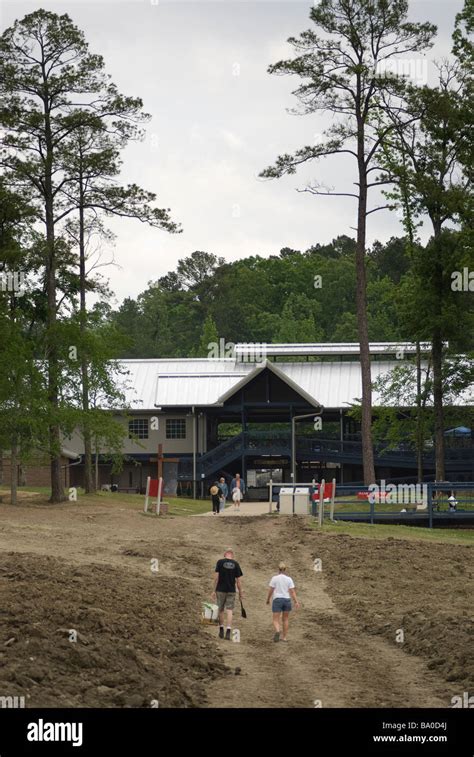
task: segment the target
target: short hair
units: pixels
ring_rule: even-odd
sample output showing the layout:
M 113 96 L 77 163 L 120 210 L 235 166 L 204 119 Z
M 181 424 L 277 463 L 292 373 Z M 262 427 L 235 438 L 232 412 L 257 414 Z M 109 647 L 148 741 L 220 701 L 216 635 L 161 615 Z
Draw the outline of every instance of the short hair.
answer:
M 284 562 L 280 562 L 278 566 L 279 570 L 282 572 L 286 571 L 287 567 L 285 563 Z
M 224 552 L 224 556 L 228 554 L 234 555 L 234 552 L 232 548 L 227 548 Z

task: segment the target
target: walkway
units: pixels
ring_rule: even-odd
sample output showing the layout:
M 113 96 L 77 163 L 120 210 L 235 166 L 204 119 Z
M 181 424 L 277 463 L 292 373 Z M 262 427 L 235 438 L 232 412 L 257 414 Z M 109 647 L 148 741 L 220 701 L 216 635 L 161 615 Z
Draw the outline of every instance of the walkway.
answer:
M 247 516 L 257 516 L 267 514 L 269 510 L 269 506 L 268 502 L 256 501 L 258 502 L 242 502 L 239 510 L 235 509 L 233 504 L 228 505 L 223 512 L 219 513 L 219 517 L 224 517 L 228 516 L 232 517 Z M 210 511 L 191 517 L 217 517 Z M 273 510 L 275 513 L 275 503 L 273 503 Z

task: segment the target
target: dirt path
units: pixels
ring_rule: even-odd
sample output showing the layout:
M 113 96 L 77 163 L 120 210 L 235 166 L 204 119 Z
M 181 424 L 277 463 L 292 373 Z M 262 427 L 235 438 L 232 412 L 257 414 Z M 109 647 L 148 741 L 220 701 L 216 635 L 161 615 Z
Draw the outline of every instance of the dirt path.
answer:
M 271 612 L 265 601 L 272 563 L 278 560 L 283 528 L 275 527 L 270 533 L 274 537 L 264 543 L 263 550 L 270 568 L 260 566 L 259 540 L 252 528 L 252 547 L 249 542 L 248 528 L 239 528 L 243 535 L 233 540 L 236 555 L 242 555 L 245 576 L 244 581 L 248 619 L 242 619 L 237 611 L 235 624 L 240 630 L 240 642 L 217 641 L 224 651 L 226 663 L 233 669 L 240 668 L 240 675 L 215 682 L 209 694 L 211 706 L 294 707 L 379 707 L 446 706 L 445 683 L 430 671 L 422 660 L 408 656 L 385 641 L 360 633 L 351 619 L 337 610 L 327 592 L 324 572 L 315 572 L 312 553 L 307 545 L 294 548 L 291 558 L 292 572 L 296 577 L 298 594 L 302 607 L 290 616 L 289 644 L 272 642 Z
M 35 602 L 41 613 L 35 618 L 35 627 L 41 627 L 42 619 L 66 606 L 73 615 L 78 590 L 82 590 L 81 623 L 89 623 L 88 594 L 104 595 L 103 630 L 113 615 L 114 641 L 104 639 L 108 667 L 113 666 L 118 683 L 102 686 L 101 702 L 85 672 L 82 693 L 71 698 L 65 653 L 54 680 L 55 701 L 92 706 L 124 705 L 133 697 L 120 679 L 121 664 L 112 656 L 132 647 L 139 661 L 148 660 L 143 671 L 132 669 L 129 680 L 153 680 L 167 670 L 162 696 L 166 706 L 263 707 L 449 707 L 452 696 L 467 689 L 464 653 L 472 633 L 472 621 L 469 617 L 469 590 L 472 585 L 472 550 L 460 546 L 456 551 L 464 581 L 451 582 L 449 594 L 438 585 L 445 602 L 440 609 L 439 594 L 429 595 L 427 578 L 435 560 L 441 577 L 453 563 L 452 551 L 443 545 L 366 540 L 316 534 L 304 518 L 252 517 L 147 519 L 134 508 L 78 506 L 0 508 L 0 558 L 10 560 L 8 582 L 23 580 L 26 598 L 31 594 L 33 579 L 21 565 L 50 558 L 58 561 L 61 582 L 48 593 L 43 570 Z M 214 563 L 228 545 L 233 547 L 244 571 L 246 621 L 235 613 L 235 626 L 240 632 L 240 642 L 219 641 L 216 628 L 198 624 L 201 601 L 210 598 Z M 268 581 L 280 559 L 284 559 L 296 583 L 302 608 L 292 612 L 288 644 L 272 642 L 271 610 L 265 603 Z M 25 663 L 13 643 L 5 654 L 17 673 Z M 96 644 L 98 660 L 102 638 L 93 623 L 85 631 L 91 645 Z M 155 659 L 154 634 L 144 630 L 157 627 L 161 659 Z M 395 632 L 406 627 L 407 637 L 404 646 L 395 643 Z M 145 611 L 141 635 L 135 638 L 138 614 Z M 151 574 L 149 561 L 159 559 L 159 574 Z M 314 571 L 314 558 L 323 558 L 323 571 Z M 43 664 L 49 666 L 47 654 L 55 655 L 54 646 L 47 653 L 42 646 Z M 113 597 L 117 580 L 120 584 L 120 600 Z M 73 621 L 66 616 L 60 623 L 68 628 Z M 13 629 L 6 627 L 1 633 L 8 639 Z M 43 701 L 50 703 L 47 689 L 42 690 Z M 449 621 L 446 654 L 443 638 Z M 177 679 L 169 687 L 174 664 Z M 141 696 L 146 707 L 147 690 Z M 61 701 L 62 680 L 66 691 Z M 121 650 L 122 637 L 128 641 Z

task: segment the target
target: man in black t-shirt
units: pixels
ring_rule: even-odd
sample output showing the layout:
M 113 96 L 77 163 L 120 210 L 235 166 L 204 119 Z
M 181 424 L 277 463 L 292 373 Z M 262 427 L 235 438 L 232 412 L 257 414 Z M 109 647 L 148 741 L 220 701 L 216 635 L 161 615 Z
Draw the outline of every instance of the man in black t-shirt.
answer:
M 212 596 L 217 602 L 219 610 L 219 637 L 224 639 L 224 609 L 227 613 L 227 627 L 225 635 L 226 640 L 230 640 L 231 636 L 233 610 L 235 603 L 236 586 L 242 601 L 243 594 L 241 582 L 242 571 L 239 564 L 234 558 L 233 550 L 227 549 L 224 554 L 224 558 L 217 561 L 215 570 L 214 591 Z

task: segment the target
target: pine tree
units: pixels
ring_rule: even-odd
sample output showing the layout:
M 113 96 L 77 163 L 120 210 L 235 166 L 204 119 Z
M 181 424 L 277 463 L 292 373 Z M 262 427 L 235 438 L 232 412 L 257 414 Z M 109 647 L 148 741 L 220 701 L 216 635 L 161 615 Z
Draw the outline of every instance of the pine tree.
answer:
M 367 311 L 366 237 L 367 219 L 370 214 L 387 206 L 369 207 L 369 189 L 380 186 L 383 180 L 372 178 L 372 172 L 378 170 L 378 157 L 386 135 L 386 131 L 378 129 L 385 98 L 400 98 L 404 91 L 404 81 L 387 65 L 402 55 L 421 51 L 430 45 L 436 28 L 430 23 L 414 23 L 407 21 L 408 0 L 322 0 L 310 11 L 310 18 L 322 35 L 311 29 L 289 40 L 296 53 L 295 57 L 273 64 L 269 73 L 295 75 L 302 80 L 294 93 L 301 105 L 300 114 L 331 113 L 334 123 L 315 144 L 301 148 L 293 155 L 285 154 L 279 157 L 274 165 L 263 172 L 262 177 L 276 178 L 295 173 L 299 165 L 328 156 L 350 156 L 355 163 L 355 191 L 335 191 L 315 181 L 303 190 L 319 196 L 342 196 L 355 199 L 357 204 L 356 298 L 362 385 L 362 433 L 364 480 L 367 485 L 375 480 L 374 457 L 371 433 L 372 415 L 371 373 Z

